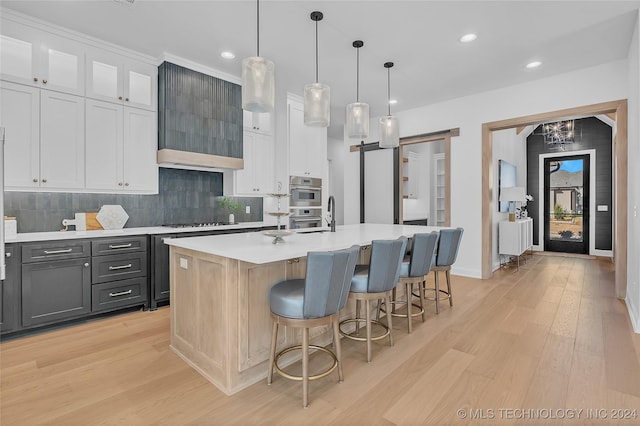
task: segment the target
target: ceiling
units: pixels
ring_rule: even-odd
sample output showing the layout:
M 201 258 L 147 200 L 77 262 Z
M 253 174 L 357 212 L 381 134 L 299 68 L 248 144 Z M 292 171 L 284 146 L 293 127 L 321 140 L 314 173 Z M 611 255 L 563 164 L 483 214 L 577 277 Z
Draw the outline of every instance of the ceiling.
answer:
M 314 24 L 308 15 L 315 10 L 323 11 L 325 17 L 319 24 L 319 80 L 331 87 L 332 120 L 329 136 L 341 139 L 345 105 L 356 100 L 356 53 L 351 43 L 358 38 L 365 42 L 360 52 L 360 101 L 370 103 L 372 116 L 386 115 L 386 70 L 382 63 L 392 60 L 396 65 L 391 70 L 391 97 L 398 100 L 392 111 L 399 111 L 546 77 L 627 57 L 640 1 L 291 1 L 263 0 L 260 4 L 260 54 L 276 63 L 276 89 L 302 94 L 304 84 L 313 82 L 315 77 Z M 256 2 L 252 0 L 216 1 L 168 1 L 138 0 L 130 7 L 112 0 L 40 1 L 1 1 L 0 5 L 155 57 L 169 53 L 236 76 L 240 75 L 242 58 L 256 55 Z M 460 36 L 470 32 L 478 34 L 478 40 L 465 44 L 459 42 Z M 225 60 L 219 55 L 226 49 L 237 54 L 234 60 Z M 524 65 L 533 60 L 541 60 L 543 65 L 535 69 L 526 69 Z

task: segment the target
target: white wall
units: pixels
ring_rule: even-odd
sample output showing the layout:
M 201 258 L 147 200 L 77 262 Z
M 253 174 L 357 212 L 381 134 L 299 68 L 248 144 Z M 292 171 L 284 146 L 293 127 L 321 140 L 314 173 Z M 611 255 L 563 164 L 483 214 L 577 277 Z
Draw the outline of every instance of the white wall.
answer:
M 341 140 L 333 139 L 328 139 L 328 158 L 330 162 L 329 178 L 331 183 L 330 191 L 330 195 L 333 195 L 337 201 L 336 206 L 336 216 L 335 220 L 337 225 L 344 225 L 344 160 L 345 158 L 342 152 L 343 143 Z
M 481 278 L 481 247 L 481 196 L 482 192 L 481 179 L 481 129 L 482 123 L 620 99 L 629 98 L 628 83 L 629 68 L 626 60 L 601 65 L 544 79 L 430 105 L 397 113 L 402 137 L 456 128 L 460 128 L 460 136 L 452 138 L 451 149 L 451 224 L 465 229 L 458 260 L 453 269 L 453 273 Z M 353 173 L 357 178 L 358 162 L 357 153 L 348 153 L 349 140 L 345 140 L 345 200 L 345 223 L 357 223 L 359 209 L 358 180 L 350 178 Z M 638 143 L 637 139 L 630 139 L 630 143 Z M 549 96 L 557 92 L 560 96 Z M 637 185 L 631 181 L 633 188 Z
M 503 220 L 508 220 L 508 213 L 500 213 L 497 206 L 498 194 L 499 171 L 498 164 L 498 160 L 504 160 L 516 166 L 517 170 L 517 186 L 526 188 L 527 182 L 526 143 L 526 137 L 529 133 L 530 127 L 523 131 L 518 135 L 516 129 L 509 129 L 493 132 L 493 165 L 494 169 L 493 180 L 493 196 L 494 204 L 492 208 L 493 212 L 492 222 L 493 230 L 493 253 L 492 258 L 493 270 L 499 269 L 500 263 L 500 258 L 498 252 L 498 223 Z
M 640 108 L 640 37 L 639 30 L 640 12 L 638 12 L 638 18 L 630 47 L 628 58 L 628 80 L 629 84 L 628 107 L 628 113 L 629 121 L 628 130 L 629 150 L 628 154 L 629 168 L 628 211 L 628 246 L 627 283 L 628 281 L 626 300 L 628 308 L 635 331 L 640 334 L 640 261 L 640 216 L 640 168 L 637 167 L 637 163 L 640 158 L 640 130 L 639 126 Z

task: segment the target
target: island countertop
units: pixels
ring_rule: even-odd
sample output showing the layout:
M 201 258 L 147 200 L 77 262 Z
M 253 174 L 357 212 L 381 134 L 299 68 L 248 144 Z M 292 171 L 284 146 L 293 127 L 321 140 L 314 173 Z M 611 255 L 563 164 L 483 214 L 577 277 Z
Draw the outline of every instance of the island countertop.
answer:
M 355 245 L 365 246 L 371 244 L 372 240 L 385 239 L 393 239 L 403 236 L 411 237 L 415 233 L 438 231 L 443 227 L 404 225 L 377 224 L 355 224 L 336 227 L 336 232 L 296 233 L 284 237 L 286 243 L 272 244 L 273 238 L 258 232 L 253 233 L 231 234 L 175 239 L 165 239 L 166 244 L 205 253 L 256 264 L 262 264 L 300 257 L 305 257 L 309 251 L 327 251 L 343 249 Z

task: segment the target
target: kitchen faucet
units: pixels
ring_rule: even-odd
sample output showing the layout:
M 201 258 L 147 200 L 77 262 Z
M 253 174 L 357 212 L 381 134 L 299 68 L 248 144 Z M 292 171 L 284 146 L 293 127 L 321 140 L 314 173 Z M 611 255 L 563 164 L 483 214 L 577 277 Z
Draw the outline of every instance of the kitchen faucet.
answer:
M 329 196 L 328 205 L 327 211 L 331 211 L 331 222 L 329 223 L 331 232 L 335 232 L 336 230 L 335 215 L 335 204 L 336 204 L 334 196 L 330 195 L 332 196 Z

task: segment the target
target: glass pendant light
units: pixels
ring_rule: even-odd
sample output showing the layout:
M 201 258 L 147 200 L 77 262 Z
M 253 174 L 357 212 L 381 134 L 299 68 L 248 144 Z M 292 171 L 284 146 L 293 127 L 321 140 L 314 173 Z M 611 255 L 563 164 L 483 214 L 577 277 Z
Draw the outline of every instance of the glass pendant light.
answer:
M 388 116 L 379 118 L 379 134 L 380 138 L 379 145 L 380 148 L 394 148 L 399 146 L 399 127 L 397 118 L 392 116 L 390 110 L 390 68 L 394 66 L 394 62 L 386 62 L 383 66 L 387 69 L 388 75 L 387 83 L 388 95 Z
M 248 111 L 261 113 L 273 111 L 275 102 L 275 86 L 274 63 L 266 58 L 260 57 L 259 46 L 259 0 L 257 0 L 257 53 L 255 57 L 249 57 L 242 60 L 242 108 Z
M 357 51 L 357 67 L 356 102 L 346 106 L 346 119 L 345 123 L 347 130 L 347 134 L 349 138 L 366 138 L 369 133 L 369 105 L 365 103 L 359 102 L 359 49 L 365 44 L 360 40 L 355 40 L 352 45 Z
M 304 90 L 304 123 L 309 126 L 320 127 L 328 127 L 330 120 L 330 90 L 329 86 L 318 82 L 318 21 L 323 20 L 323 13 L 318 11 L 313 11 L 310 16 L 312 21 L 315 21 L 316 27 L 316 76 L 315 83 L 305 85 Z

